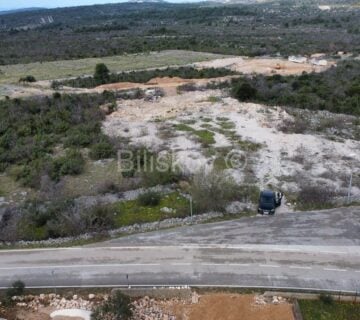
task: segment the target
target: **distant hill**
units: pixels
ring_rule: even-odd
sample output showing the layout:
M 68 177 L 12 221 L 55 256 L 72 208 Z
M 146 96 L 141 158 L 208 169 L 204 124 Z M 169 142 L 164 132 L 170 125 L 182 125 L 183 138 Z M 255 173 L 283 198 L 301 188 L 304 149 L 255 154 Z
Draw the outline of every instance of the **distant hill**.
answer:
M 168 1 L 162 0 L 130 0 L 127 2 L 134 3 L 165 3 Z
M 35 7 L 31 7 L 29 8 L 25 8 L 10 10 L 0 10 L 0 15 L 9 14 L 25 12 L 35 11 L 40 10 L 46 9 L 47 8 Z
M 328 4 L 335 5 L 339 5 L 354 4 L 358 3 L 358 0 L 285 0 L 232 0 L 210 0 L 210 1 L 218 3 L 227 4 L 258 4 L 270 2 L 273 3 L 292 3 L 298 5 L 330 5 Z

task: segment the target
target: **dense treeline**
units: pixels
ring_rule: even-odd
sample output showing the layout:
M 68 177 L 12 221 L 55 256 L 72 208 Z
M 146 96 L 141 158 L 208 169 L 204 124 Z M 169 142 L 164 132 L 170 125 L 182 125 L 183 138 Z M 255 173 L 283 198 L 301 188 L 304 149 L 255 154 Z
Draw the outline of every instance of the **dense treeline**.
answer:
M 332 53 L 342 51 L 360 52 L 360 7 L 340 7 L 324 13 L 315 5 L 310 4 L 299 6 L 289 2 L 248 5 L 216 5 L 212 3 L 190 4 L 139 4 L 129 3 L 35 11 L 4 15 L 0 19 L 0 64 L 6 64 L 106 56 L 171 49 L 180 49 L 252 56 L 259 55 L 280 53 L 284 55 L 320 52 Z M 48 21 L 49 15 L 54 21 Z
M 96 159 L 111 156 L 113 152 L 112 147 L 106 136 L 101 133 L 101 121 L 104 116 L 98 105 L 112 102 L 112 96 L 107 93 L 103 95 L 66 95 L 54 94 L 53 98 L 39 97 L 23 100 L 19 99 L 0 101 L 0 171 L 9 169 L 12 176 L 24 185 L 36 188 L 40 187 L 41 179 L 46 176 L 57 182 L 63 175 L 82 173 L 84 159 L 81 149 L 85 147 L 90 148 L 90 156 Z
M 191 67 L 181 67 L 179 68 L 171 68 L 151 70 L 124 72 L 116 74 L 112 73 L 97 78 L 95 73 L 94 77 L 79 77 L 75 79 L 71 79 L 62 81 L 54 81 L 51 85 L 55 88 L 59 86 L 66 86 L 82 88 L 92 88 L 99 85 L 104 84 L 122 82 L 128 82 L 145 83 L 156 77 L 180 77 L 186 79 L 192 79 L 213 78 L 237 74 L 229 69 L 221 68 L 208 68 L 199 70 Z
M 233 95 L 241 101 L 254 101 L 269 104 L 290 106 L 307 109 L 318 110 L 326 110 L 337 113 L 345 113 L 360 116 L 360 61 L 351 60 L 340 62 L 337 67 L 333 67 L 322 73 L 313 73 L 309 74 L 305 73 L 299 76 L 283 76 L 279 75 L 269 76 L 257 75 L 250 78 L 244 78 L 233 81 L 232 88 Z

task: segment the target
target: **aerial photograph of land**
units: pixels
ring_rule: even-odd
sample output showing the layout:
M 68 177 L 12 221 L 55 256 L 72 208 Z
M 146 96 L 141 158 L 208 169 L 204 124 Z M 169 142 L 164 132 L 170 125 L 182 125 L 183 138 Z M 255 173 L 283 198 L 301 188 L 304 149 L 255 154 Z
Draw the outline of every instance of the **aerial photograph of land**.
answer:
M 0 320 L 360 320 L 360 2 L 356 0 L 217 0 L 211 1 L 117 0 L 0 0 Z

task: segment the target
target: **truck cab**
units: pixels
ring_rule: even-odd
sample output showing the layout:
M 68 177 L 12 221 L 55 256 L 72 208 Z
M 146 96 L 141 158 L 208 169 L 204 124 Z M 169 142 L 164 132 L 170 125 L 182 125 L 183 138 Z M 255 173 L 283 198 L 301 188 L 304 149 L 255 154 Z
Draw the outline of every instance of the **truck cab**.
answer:
M 265 190 L 260 193 L 259 200 L 258 209 L 258 213 L 263 214 L 265 214 L 274 215 L 275 213 L 276 208 L 281 205 L 282 197 L 283 197 L 282 193 L 269 190 Z

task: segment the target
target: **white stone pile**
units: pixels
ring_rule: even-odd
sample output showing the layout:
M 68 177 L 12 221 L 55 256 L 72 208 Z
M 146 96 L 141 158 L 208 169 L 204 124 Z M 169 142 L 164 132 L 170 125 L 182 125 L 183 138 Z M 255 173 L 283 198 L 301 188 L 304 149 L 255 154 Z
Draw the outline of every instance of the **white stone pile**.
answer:
M 278 305 L 276 304 L 286 303 L 287 301 L 286 299 L 280 296 L 274 296 L 270 297 L 262 295 L 256 295 L 254 298 L 254 304 L 257 305 L 262 305 L 273 304 Z
M 73 295 L 72 298 L 68 299 L 59 295 L 52 293 L 48 294 L 41 294 L 38 296 L 29 295 L 27 296 L 15 296 L 11 299 L 16 302 L 16 306 L 29 309 L 35 311 L 46 306 L 54 307 L 56 310 L 63 309 L 80 309 L 89 311 L 93 309 L 94 305 L 93 299 L 95 299 L 95 295 L 90 293 L 88 299 L 83 299 L 77 295 Z M 105 296 L 101 298 L 106 301 L 109 296 Z
M 155 299 L 152 299 L 147 296 L 143 298 L 133 302 L 134 310 L 134 315 L 133 319 L 136 320 L 176 320 L 176 317 L 165 310 L 164 306 L 164 302 L 162 303 L 157 302 Z M 170 300 L 173 302 L 175 300 Z M 170 303 L 172 302 L 167 302 Z M 166 302 L 165 305 L 166 307 Z

